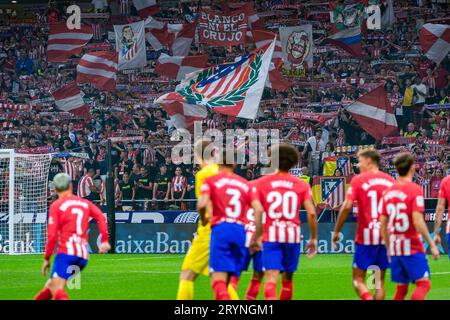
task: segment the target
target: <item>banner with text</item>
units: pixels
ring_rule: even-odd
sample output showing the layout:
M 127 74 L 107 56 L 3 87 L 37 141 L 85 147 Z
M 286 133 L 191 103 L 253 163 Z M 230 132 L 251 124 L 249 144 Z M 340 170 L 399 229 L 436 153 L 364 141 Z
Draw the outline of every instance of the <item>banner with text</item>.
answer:
M 226 46 L 242 44 L 246 42 L 246 35 L 248 28 L 248 18 L 245 10 L 234 10 L 227 14 L 221 15 L 212 10 L 206 9 L 202 9 L 199 16 L 199 37 L 200 43 L 203 43 L 221 46 Z

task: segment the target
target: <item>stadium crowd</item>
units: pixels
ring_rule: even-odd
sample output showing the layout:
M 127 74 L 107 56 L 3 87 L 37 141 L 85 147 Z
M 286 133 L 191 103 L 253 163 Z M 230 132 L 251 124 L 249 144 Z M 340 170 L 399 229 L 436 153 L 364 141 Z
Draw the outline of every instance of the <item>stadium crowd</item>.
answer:
M 212 113 L 203 121 L 202 129 L 215 128 L 222 130 L 228 128 L 279 128 L 281 139 L 296 145 L 303 156 L 298 166 L 298 175 L 311 183 L 314 176 L 323 175 L 325 158 L 337 155 L 354 155 L 359 146 L 373 145 L 389 158 L 392 153 L 407 149 L 416 155 L 420 167 L 416 179 L 424 187 L 427 197 L 436 198 L 441 179 L 450 173 L 448 154 L 450 139 L 450 111 L 448 107 L 450 87 L 449 61 L 448 56 L 439 66 L 427 59 L 418 46 L 418 29 L 429 16 L 440 17 L 449 16 L 448 4 L 441 4 L 437 1 L 395 1 L 396 22 L 390 29 L 381 31 L 369 31 L 363 40 L 364 59 L 357 59 L 333 46 L 319 44 L 328 32 L 329 22 L 327 18 L 328 4 L 315 5 L 313 1 L 290 1 L 255 1 L 257 11 L 261 13 L 275 7 L 283 9 L 283 15 L 269 15 L 263 18 L 268 31 L 280 25 L 294 25 L 300 20 L 313 20 L 315 46 L 313 69 L 303 73 L 285 72 L 292 86 L 284 92 L 265 88 L 259 117 L 254 121 L 231 118 Z M 73 178 L 78 194 L 89 199 L 105 202 L 105 179 L 107 172 L 107 139 L 111 139 L 117 205 L 144 209 L 193 208 L 195 203 L 186 199 L 195 199 L 194 182 L 195 166 L 173 163 L 171 157 L 171 134 L 174 129 L 164 111 L 152 101 L 163 93 L 173 91 L 177 82 L 156 75 L 153 71 L 159 53 L 147 46 L 148 66 L 139 72 L 118 74 L 117 90 L 111 93 L 99 91 L 87 85 L 81 87 L 85 100 L 92 110 L 88 120 L 58 111 L 50 93 L 65 84 L 75 80 L 77 57 L 65 64 L 47 63 L 46 58 L 48 22 L 64 20 L 65 7 L 74 1 L 50 2 L 47 8 L 23 20 L 3 15 L 3 25 L 0 35 L 0 104 L 32 104 L 31 110 L 0 109 L 0 148 L 13 148 L 22 152 L 53 152 L 59 154 L 52 160 L 49 181 L 59 172 L 65 171 Z M 375 87 L 382 82 L 395 111 L 398 124 L 398 137 L 416 137 L 409 140 L 377 141 L 358 125 L 344 107 Z M 104 1 L 94 1 L 82 10 L 111 13 L 107 18 L 94 18 L 87 20 L 96 26 L 95 41 L 88 46 L 90 50 L 113 47 L 114 43 L 108 36 L 113 24 L 138 19 L 132 1 Z M 191 54 L 208 54 L 211 65 L 233 59 L 253 47 L 216 47 L 200 45 L 192 47 Z M 336 114 L 323 123 L 286 118 L 286 111 Z M 182 8 L 163 8 L 156 16 L 163 21 L 179 23 L 185 21 Z M 236 168 L 237 173 L 249 179 L 259 177 L 261 165 L 241 165 Z M 335 169 L 334 175 L 349 175 L 358 170 L 355 166 L 350 170 Z M 395 170 L 387 159 L 383 167 L 388 173 Z

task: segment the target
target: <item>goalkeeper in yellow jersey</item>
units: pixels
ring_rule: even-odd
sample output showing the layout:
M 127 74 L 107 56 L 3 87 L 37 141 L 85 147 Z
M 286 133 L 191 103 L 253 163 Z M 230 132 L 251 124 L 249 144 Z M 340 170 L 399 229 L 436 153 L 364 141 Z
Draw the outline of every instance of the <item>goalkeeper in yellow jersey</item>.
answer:
M 209 276 L 209 258 L 211 227 L 210 223 L 204 226 L 199 221 L 197 235 L 193 241 L 191 246 L 184 259 L 180 276 L 179 285 L 177 296 L 177 300 L 192 300 L 194 295 L 194 282 L 200 273 Z M 195 191 L 197 199 L 200 194 L 200 188 L 206 178 L 216 175 L 219 171 L 219 166 L 214 163 L 215 151 L 213 150 L 205 158 L 203 155 L 207 149 L 212 147 L 212 142 L 208 141 L 199 141 L 195 146 L 194 154 L 200 165 L 201 169 L 197 173 L 195 177 Z M 228 287 L 229 293 L 233 300 L 238 299 L 236 289 L 237 283 L 233 278 Z

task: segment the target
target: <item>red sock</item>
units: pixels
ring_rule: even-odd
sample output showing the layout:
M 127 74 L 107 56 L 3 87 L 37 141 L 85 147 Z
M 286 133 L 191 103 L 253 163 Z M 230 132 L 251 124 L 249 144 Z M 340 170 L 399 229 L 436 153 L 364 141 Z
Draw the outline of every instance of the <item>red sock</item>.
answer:
M 52 298 L 52 296 L 51 292 L 49 288 L 45 287 L 34 297 L 34 300 L 48 300 Z
M 264 292 L 265 300 L 276 300 L 276 298 L 277 284 L 273 282 L 266 282 L 264 288 Z
M 229 280 L 229 285 L 231 285 L 237 293 L 238 284 L 239 280 L 239 278 L 235 276 L 231 276 Z
M 256 280 L 252 279 L 246 293 L 246 300 L 256 300 L 257 297 L 259 293 L 261 284 L 261 280 Z
M 370 292 L 366 292 L 362 294 L 361 293 L 360 299 L 363 300 L 373 300 L 373 297 L 372 297 Z
M 293 292 L 293 282 L 291 281 L 282 281 L 282 286 L 280 296 L 280 300 L 292 300 Z
M 431 282 L 428 280 L 421 280 L 415 282 L 416 286 L 415 291 L 414 289 L 413 293 L 411 297 L 411 300 L 424 300 L 428 292 L 430 291 L 431 287 Z
M 214 292 L 215 300 L 231 300 L 231 298 L 229 294 L 227 289 L 227 285 L 225 281 L 223 280 L 217 280 L 212 282 L 212 288 Z
M 54 295 L 54 300 L 69 300 L 69 298 L 67 294 L 64 290 L 57 290 Z
M 394 296 L 394 300 L 404 300 L 408 292 L 409 287 L 408 284 L 398 284 L 396 288 L 396 291 Z

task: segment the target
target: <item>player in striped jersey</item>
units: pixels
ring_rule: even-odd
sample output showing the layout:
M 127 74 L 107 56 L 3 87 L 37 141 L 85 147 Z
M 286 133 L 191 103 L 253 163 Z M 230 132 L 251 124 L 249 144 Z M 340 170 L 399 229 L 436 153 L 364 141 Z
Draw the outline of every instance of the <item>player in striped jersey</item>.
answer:
M 58 198 L 50 207 L 48 224 L 47 241 L 42 272 L 45 277 L 50 268 L 50 259 L 58 242 L 58 252 L 55 258 L 53 268 L 50 274 L 50 278 L 43 289 L 36 295 L 35 300 L 68 300 L 69 298 L 64 289 L 68 279 L 75 275 L 77 271 L 81 271 L 86 266 L 88 257 L 88 230 L 90 217 L 96 220 L 99 226 L 99 230 L 101 235 L 101 241 L 99 253 L 105 253 L 111 249 L 110 245 L 108 241 L 108 235 L 106 219 L 103 213 L 94 204 L 89 201 L 73 195 L 72 181 L 68 175 L 64 173 L 58 173 L 53 180 Z
M 447 203 L 450 213 L 450 176 L 446 176 L 442 181 L 440 185 L 439 195 L 438 202 L 436 209 L 436 215 L 434 231 L 434 239 L 436 244 L 441 244 L 441 239 L 439 233 L 442 222 L 443 217 L 446 203 Z M 449 260 L 450 258 L 450 219 L 447 217 L 446 232 L 445 230 L 446 235 L 446 239 L 448 250 Z
M 311 237 L 306 247 L 309 257 L 313 257 L 316 253 L 317 243 L 317 223 L 310 186 L 293 175 L 289 174 L 289 170 L 298 163 L 299 155 L 297 151 L 293 146 L 286 144 L 278 145 L 279 167 L 277 172 L 263 177 L 257 180 L 252 188 L 252 206 L 255 211 L 255 219 L 256 231 L 251 247 L 253 253 L 261 248 L 261 235 L 263 240 L 262 247 L 264 275 L 266 279 L 264 290 L 265 300 L 276 300 L 277 286 L 280 273 L 282 273 L 282 288 L 280 296 L 280 300 L 291 300 L 293 295 L 293 274 L 297 269 L 300 253 L 300 246 L 301 240 L 299 211 L 302 204 L 306 210 Z
M 380 220 L 378 212 L 378 205 L 383 193 L 386 189 L 394 184 L 395 180 L 387 174 L 379 170 L 380 154 L 375 150 L 367 149 L 359 152 L 358 155 L 359 166 L 361 173 L 353 178 L 348 189 L 345 200 L 340 210 L 333 236 L 333 248 L 336 248 L 336 244 L 340 239 L 341 235 L 340 232 L 344 224 L 352 210 L 353 204 L 356 203 L 357 214 L 356 247 L 353 263 L 353 284 L 357 294 L 363 300 L 380 300 L 384 299 L 385 293 L 384 285 L 385 271 L 389 265 L 385 247 L 382 243 L 380 228 Z M 365 282 L 367 270 L 374 266 L 377 266 L 380 270 L 380 287 L 375 289 L 374 297 L 373 298 Z
M 416 287 L 411 297 L 412 300 L 424 300 L 431 287 L 430 278 L 430 272 L 423 243 L 421 237 L 428 243 L 434 260 L 439 258 L 439 251 L 430 236 L 423 217 L 424 207 L 424 199 L 422 189 L 412 181 L 415 171 L 414 157 L 408 153 L 402 153 L 395 158 L 394 164 L 399 175 L 397 182 L 391 187 L 386 190 L 380 202 L 379 211 L 381 215 L 381 229 L 383 238 L 391 260 L 391 280 L 397 284 L 394 300 L 404 300 L 408 292 L 409 283 L 415 283 Z

